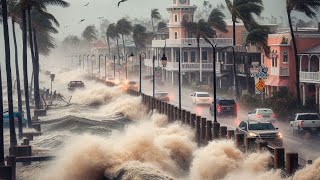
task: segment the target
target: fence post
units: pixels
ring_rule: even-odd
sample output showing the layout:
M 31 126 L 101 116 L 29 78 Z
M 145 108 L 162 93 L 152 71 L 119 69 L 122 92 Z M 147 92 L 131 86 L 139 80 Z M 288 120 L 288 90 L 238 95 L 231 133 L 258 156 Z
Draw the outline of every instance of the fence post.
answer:
M 190 125 L 191 114 L 190 111 L 186 111 L 185 120 L 185 125 L 186 123 L 189 127 Z
M 298 168 L 298 154 L 296 153 L 286 153 L 286 172 L 288 175 L 292 175 Z
M 170 122 L 174 121 L 172 119 L 172 105 L 171 104 L 167 104 L 167 113 L 169 118 L 169 122 Z
M 177 119 L 178 115 L 178 107 L 174 107 L 174 121 L 178 120 L 178 117 Z
M 179 107 L 177 110 L 177 119 L 178 121 L 182 121 L 181 116 L 181 109 Z
M 248 152 L 254 152 L 256 148 L 256 138 L 250 137 L 246 137 L 245 140 L 245 151 Z
M 268 144 L 268 142 L 262 140 L 258 140 L 260 141 L 257 141 L 257 149 L 260 153 L 261 152 L 265 149 L 263 148 L 267 148 Z
M 11 170 L 12 175 L 11 173 L 12 177 L 12 180 L 16 180 L 16 157 L 14 156 L 7 156 L 7 165 L 11 166 L 11 167 L 12 172 Z
M 229 140 L 233 140 L 235 137 L 235 131 L 233 130 L 227 130 L 227 139 Z
M 181 110 L 181 120 L 184 125 L 186 122 L 186 110 Z
M 191 114 L 190 125 L 193 130 L 195 128 L 196 114 L 193 113 Z
M 274 169 L 283 169 L 285 166 L 285 152 L 284 148 L 279 147 L 275 147 L 277 148 L 274 148 Z
M 197 116 L 196 119 L 195 125 L 196 133 L 196 141 L 199 146 L 200 144 L 200 132 L 201 126 L 200 128 L 201 120 L 201 116 Z
M 210 120 L 208 121 L 206 121 L 206 139 L 205 137 L 206 140 L 205 141 L 207 145 L 211 140 L 212 142 L 212 121 Z
M 202 117 L 201 120 L 201 131 L 200 135 L 201 143 L 204 144 L 205 144 L 206 132 L 206 118 Z
M 242 150 L 243 150 L 244 142 L 244 134 L 240 133 L 236 133 L 235 136 L 235 141 L 236 147 Z
M 219 139 L 219 137 L 220 131 L 219 133 L 220 127 L 220 123 L 217 122 L 213 122 L 213 139 Z
M 221 126 L 220 129 L 220 138 L 222 139 L 226 139 L 227 137 L 226 138 L 227 134 L 227 127 L 225 126 Z

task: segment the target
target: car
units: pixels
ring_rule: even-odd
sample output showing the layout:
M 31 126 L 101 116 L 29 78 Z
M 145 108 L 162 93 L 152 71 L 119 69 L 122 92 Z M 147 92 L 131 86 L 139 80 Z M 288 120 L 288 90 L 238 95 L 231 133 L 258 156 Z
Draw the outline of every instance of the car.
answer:
M 138 91 L 138 86 L 137 82 L 133 81 L 126 81 L 124 85 L 124 88 L 127 89 L 131 89 L 137 91 Z
M 161 101 L 169 102 L 170 100 L 168 92 L 161 91 L 157 91 L 156 93 L 155 91 L 155 98 Z
M 216 100 L 217 116 L 220 116 L 224 114 L 229 114 L 235 117 L 237 117 L 238 107 L 236 103 L 233 99 L 217 98 Z M 209 110 L 211 115 L 214 115 L 214 102 L 212 102 L 212 103 Z
M 68 90 L 74 90 L 80 88 L 84 88 L 85 86 L 83 82 L 81 81 L 70 81 L 68 85 Z
M 192 99 L 193 104 L 199 105 L 200 104 L 207 104 L 207 105 L 211 104 L 212 100 L 210 96 L 207 92 L 194 92 L 192 95 L 191 93 Z
M 3 123 L 4 127 L 8 128 L 9 126 L 9 115 L 8 111 L 7 111 L 3 113 Z M 17 128 L 18 122 L 18 118 L 20 114 L 18 113 L 20 112 L 15 112 L 13 113 L 14 119 L 16 126 Z M 27 125 L 27 119 L 23 117 L 22 120 L 22 123 L 24 127 Z M 23 116 L 23 114 L 21 115 Z
M 251 120 L 262 121 L 260 122 L 264 121 L 274 123 L 276 122 L 276 118 L 275 113 L 271 110 L 273 109 L 263 108 L 257 108 L 252 111 L 248 113 L 248 119 Z
M 283 138 L 281 132 L 279 132 L 278 128 L 275 128 L 272 123 L 268 122 L 262 122 L 251 120 L 247 120 L 240 122 L 239 126 L 236 128 L 236 132 L 241 133 L 242 133 L 246 136 L 244 137 L 252 137 L 258 139 L 264 140 L 278 146 L 282 146 L 283 144 Z
M 106 82 L 114 83 L 115 82 L 115 78 L 113 77 L 107 77 L 106 80 Z
M 320 130 L 320 118 L 318 113 L 296 113 L 292 118 L 290 122 L 290 126 L 292 127 L 292 132 L 295 133 L 299 133 L 303 131 L 312 131 L 312 132 Z

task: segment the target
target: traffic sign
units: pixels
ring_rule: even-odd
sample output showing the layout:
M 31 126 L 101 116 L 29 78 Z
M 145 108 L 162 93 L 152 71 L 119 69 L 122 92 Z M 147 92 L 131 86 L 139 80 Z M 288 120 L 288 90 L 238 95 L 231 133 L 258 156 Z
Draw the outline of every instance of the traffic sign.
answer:
M 256 78 L 261 78 L 265 79 L 268 78 L 268 68 L 266 67 L 256 66 L 258 67 L 250 68 L 250 76 Z
M 256 88 L 260 91 L 262 91 L 265 87 L 266 86 L 264 82 L 261 80 L 256 84 Z

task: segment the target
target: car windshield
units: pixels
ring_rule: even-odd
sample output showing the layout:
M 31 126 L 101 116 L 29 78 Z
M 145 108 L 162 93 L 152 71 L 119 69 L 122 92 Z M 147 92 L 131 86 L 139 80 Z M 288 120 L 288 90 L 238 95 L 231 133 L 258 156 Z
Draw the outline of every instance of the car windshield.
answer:
M 197 94 L 197 97 L 210 97 L 209 94 Z
M 273 114 L 273 111 L 270 109 L 259 109 L 258 112 L 258 114 Z
M 220 100 L 219 103 L 221 105 L 235 105 L 235 101 L 233 100 Z
M 298 117 L 298 120 L 319 120 L 320 119 L 318 115 L 316 114 L 307 114 L 303 115 L 299 115 Z
M 275 130 L 275 127 L 270 123 L 253 123 L 249 124 L 249 130 Z
M 156 93 L 156 96 L 161 97 L 169 96 L 167 95 L 169 94 L 164 92 L 162 93 Z

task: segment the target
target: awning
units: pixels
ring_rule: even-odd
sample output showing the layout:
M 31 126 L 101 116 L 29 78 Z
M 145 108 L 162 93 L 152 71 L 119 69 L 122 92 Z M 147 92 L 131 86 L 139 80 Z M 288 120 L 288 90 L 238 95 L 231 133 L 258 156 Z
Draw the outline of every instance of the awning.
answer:
M 267 86 L 282 87 L 288 87 L 289 83 L 289 80 L 286 78 L 273 77 L 269 77 L 266 81 L 265 83 Z

